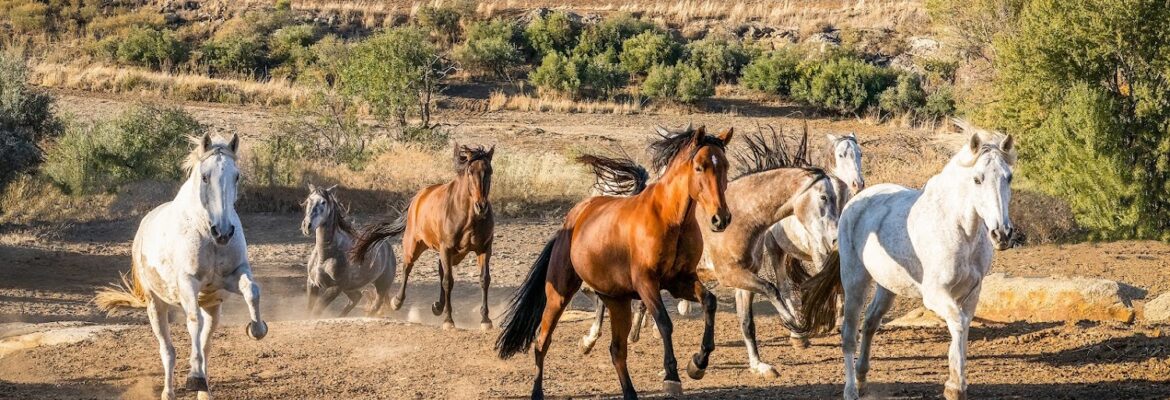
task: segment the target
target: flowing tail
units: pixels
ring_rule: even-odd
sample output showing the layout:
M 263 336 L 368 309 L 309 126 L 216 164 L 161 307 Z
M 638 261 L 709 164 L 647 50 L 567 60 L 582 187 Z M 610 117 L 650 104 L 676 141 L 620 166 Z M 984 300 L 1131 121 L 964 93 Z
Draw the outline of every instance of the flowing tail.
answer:
M 821 271 L 806 281 L 802 286 L 802 317 L 808 330 L 813 333 L 822 333 L 830 330 L 835 326 L 837 319 L 837 298 L 842 292 L 841 267 L 839 251 L 832 251 L 825 260 Z
M 130 272 L 121 275 L 122 284 L 113 284 L 106 288 L 99 290 L 95 296 L 94 301 L 98 308 L 110 315 L 119 308 L 146 308 L 148 298 L 146 292 L 137 278 L 135 272 L 136 266 L 132 264 Z
M 365 262 L 366 255 L 371 248 L 377 243 L 386 238 L 402 234 L 406 230 L 407 216 L 407 209 L 399 213 L 398 217 L 391 221 L 382 221 L 366 227 L 363 231 L 350 251 L 350 258 L 360 264 Z
M 497 340 L 495 347 L 501 359 L 507 359 L 520 352 L 527 350 L 535 338 L 546 303 L 545 283 L 552 252 L 556 241 L 555 237 L 546 244 L 540 255 L 534 263 L 533 267 L 525 281 L 511 300 L 509 308 L 506 314 L 502 332 Z

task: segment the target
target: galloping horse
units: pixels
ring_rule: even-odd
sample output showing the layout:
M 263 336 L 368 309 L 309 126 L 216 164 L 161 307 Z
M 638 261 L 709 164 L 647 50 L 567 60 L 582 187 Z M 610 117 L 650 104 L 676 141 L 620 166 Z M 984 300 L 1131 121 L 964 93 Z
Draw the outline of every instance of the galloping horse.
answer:
M 308 311 L 316 317 L 342 292 L 349 298 L 349 304 L 341 311 L 340 316 L 345 317 L 362 299 L 361 288 L 373 282 L 376 292 L 376 298 L 367 311 L 367 316 L 375 316 L 389 299 L 388 294 L 394 279 L 397 264 L 390 244 L 382 240 L 369 249 L 374 253 L 360 263 L 350 262 L 349 252 L 357 234 L 347 218 L 347 210 L 338 202 L 335 187 L 322 188 L 309 184 L 310 193 L 304 202 L 305 215 L 300 229 L 305 236 L 315 234 L 315 244 L 307 263 L 306 288 L 308 300 Z
M 454 283 L 453 267 L 458 264 L 471 252 L 476 252 L 480 269 L 482 295 L 481 328 L 486 330 L 493 326 L 489 316 L 488 293 L 490 285 L 490 264 L 494 225 L 494 215 L 489 199 L 494 148 L 460 146 L 456 144 L 454 148 L 454 162 L 457 175 L 451 182 L 425 187 L 414 196 L 407 209 L 396 220 L 380 222 L 366 229 L 352 250 L 353 258 L 359 262 L 363 262 L 368 249 L 381 239 L 403 233 L 402 248 L 404 268 L 401 286 L 397 296 L 391 300 L 391 309 L 398 310 L 404 300 L 409 276 L 414 264 L 424 251 L 432 249 L 439 253 L 439 268 L 441 280 L 439 300 L 431 306 L 435 316 L 445 315 L 443 329 L 455 328 L 452 312 L 451 295 Z
M 535 341 L 535 363 L 538 369 L 531 394 L 534 399 L 543 399 L 544 360 L 550 346 L 553 332 L 565 307 L 584 282 L 603 299 L 612 317 L 611 357 L 626 399 L 637 398 L 626 364 L 626 341 L 631 321 L 630 299 L 641 299 L 653 315 L 664 345 L 664 387 L 668 395 L 680 395 L 682 391 L 672 341 L 672 324 L 663 304 L 660 291 L 664 289 L 676 297 L 701 302 L 705 312 L 705 324 L 701 348 L 691 359 L 687 372 L 692 379 L 700 379 L 704 374 L 709 355 L 714 349 L 714 321 L 717 300 L 699 281 L 696 268 L 700 258 L 704 231 L 723 231 L 732 220 L 724 196 L 728 163 L 723 149 L 734 133 L 729 129 L 709 137 L 702 127 L 665 136 L 652 145 L 656 166 L 666 167 L 660 179 L 635 196 L 623 197 L 597 196 L 581 201 L 569 212 L 563 226 L 545 246 L 525 281 L 511 302 L 496 348 L 501 358 L 508 358 L 524 350 Z M 700 223 L 694 215 L 701 211 L 711 216 Z
M 267 324 L 260 319 L 260 288 L 254 281 L 248 260 L 243 229 L 234 207 L 239 176 L 235 161 L 238 139 L 234 134 L 229 143 L 216 142 L 205 134 L 183 164 L 189 176 L 173 200 L 157 207 L 144 217 L 133 240 L 130 273 L 123 276 L 123 285 L 101 290 L 94 299 L 100 309 L 110 312 L 119 307 L 146 308 L 159 347 L 164 369 L 163 399 L 174 399 L 175 352 L 170 335 L 170 309 L 181 306 L 186 316 L 186 325 L 191 338 L 190 370 L 185 386 L 201 399 L 209 398 L 207 358 L 211 335 L 218 323 L 220 306 L 227 292 L 241 294 L 248 305 L 251 319 L 245 330 L 250 337 L 259 340 L 267 334 Z
M 877 185 L 863 190 L 846 206 L 839 225 L 839 257 L 806 283 L 809 289 L 804 294 L 804 317 L 815 330 L 826 330 L 836 324 L 836 293 L 844 290 L 844 315 L 841 328 L 845 370 L 845 399 L 857 399 L 869 368 L 869 354 L 873 336 L 897 295 L 921 297 L 924 305 L 945 320 L 952 338 L 949 350 L 950 375 L 945 385 L 944 396 L 951 400 L 966 398 L 966 344 L 969 327 L 977 306 L 983 277 L 987 275 L 995 251 L 1010 248 L 1013 227 L 1009 217 L 1010 185 L 1015 157 L 1012 138 L 981 130 L 960 119 L 955 123 L 972 137 L 938 174 L 931 178 L 921 191 L 890 184 Z M 854 363 L 858 344 L 858 318 L 871 280 L 877 283 L 874 299 L 867 310 L 862 330 L 859 359 Z

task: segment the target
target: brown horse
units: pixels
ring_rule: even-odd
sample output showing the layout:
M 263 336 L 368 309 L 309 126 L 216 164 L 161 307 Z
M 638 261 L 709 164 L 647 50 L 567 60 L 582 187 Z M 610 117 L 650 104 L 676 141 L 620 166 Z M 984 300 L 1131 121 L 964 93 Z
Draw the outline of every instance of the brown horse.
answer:
M 532 399 L 543 399 L 544 358 L 550 346 L 553 332 L 565 307 L 584 282 L 602 298 L 612 316 L 611 359 L 619 376 L 624 399 L 637 398 L 626 364 L 626 341 L 631 322 L 630 300 L 641 299 L 653 315 L 664 345 L 664 387 L 669 396 L 682 393 L 672 341 L 672 325 L 659 292 L 664 289 L 676 297 L 701 302 L 705 312 L 705 324 L 701 348 L 691 359 L 687 372 L 692 379 L 702 378 L 714 345 L 714 321 L 717 300 L 699 281 L 696 270 L 702 252 L 703 230 L 723 231 L 731 221 L 724 194 L 727 183 L 728 160 L 723 149 L 734 133 L 729 129 L 710 137 L 701 126 L 663 137 L 652 145 L 656 167 L 666 167 L 662 177 L 639 194 L 627 197 L 596 196 L 582 201 L 569 212 L 562 228 L 546 245 L 525 282 L 512 300 L 496 348 L 501 358 L 508 358 L 524 350 L 535 341 L 535 362 L 538 369 L 532 391 Z M 693 215 L 701 209 L 711 217 L 700 224 Z
M 481 147 L 460 146 L 455 144 L 454 158 L 457 175 L 451 182 L 425 187 L 414 196 L 405 212 L 397 220 L 380 222 L 365 230 L 352 251 L 353 258 L 361 262 L 368 248 L 382 239 L 401 233 L 404 268 L 400 290 L 390 303 L 391 309 L 398 310 L 403 303 L 409 276 L 414 264 L 424 251 L 432 249 L 439 253 L 440 291 L 439 300 L 431 306 L 435 316 L 445 314 L 444 329 L 454 328 L 452 313 L 451 294 L 454 284 L 453 267 L 463 261 L 468 253 L 473 252 L 477 254 L 481 277 L 482 300 L 481 315 L 481 329 L 491 329 L 492 322 L 489 316 L 488 293 L 490 285 L 490 264 L 494 224 L 493 212 L 489 199 L 494 147 L 486 150 Z

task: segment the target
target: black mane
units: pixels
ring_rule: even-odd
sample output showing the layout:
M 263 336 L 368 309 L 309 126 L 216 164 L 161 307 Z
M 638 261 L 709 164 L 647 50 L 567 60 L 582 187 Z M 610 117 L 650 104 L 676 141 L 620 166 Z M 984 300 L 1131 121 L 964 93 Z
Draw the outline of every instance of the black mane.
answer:
M 806 122 L 801 136 L 795 149 L 791 149 L 786 143 L 783 137 L 771 125 L 767 126 L 770 134 L 765 133 L 764 126 L 758 126 L 757 133 L 745 135 L 746 150 L 737 152 L 734 155 L 740 170 L 739 174 L 736 178 L 761 172 L 783 168 L 806 168 L 812 166 L 808 151 L 808 128 Z
M 699 145 L 691 149 L 691 156 L 702 147 L 710 145 L 725 149 L 725 144 L 717 137 L 706 135 L 704 128 L 695 129 L 689 126 L 680 131 L 674 132 L 668 132 L 663 128 L 658 129 L 659 138 L 651 143 L 648 150 L 652 159 L 652 167 L 656 170 L 661 172 L 683 149 L 688 148 L 695 135 L 703 135 L 699 140 Z

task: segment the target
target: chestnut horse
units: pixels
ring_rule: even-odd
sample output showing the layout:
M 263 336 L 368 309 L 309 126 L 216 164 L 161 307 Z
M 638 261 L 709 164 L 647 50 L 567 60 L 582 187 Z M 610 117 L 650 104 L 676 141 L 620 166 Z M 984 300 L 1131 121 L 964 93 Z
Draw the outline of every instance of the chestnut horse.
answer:
M 380 222 L 366 229 L 352 250 L 352 257 L 360 263 L 371 246 L 386 237 L 402 234 L 403 276 L 399 292 L 390 302 L 391 309 L 398 310 L 404 301 L 408 279 L 414 264 L 424 251 L 432 249 L 439 253 L 440 291 L 439 300 L 431 306 L 435 316 L 445 315 L 443 329 L 451 329 L 455 327 L 452 315 L 451 294 L 454 282 L 453 267 L 463 261 L 468 253 L 473 252 L 477 254 L 481 277 L 482 300 L 481 315 L 481 328 L 486 330 L 493 326 L 489 316 L 488 293 L 490 285 L 490 263 L 494 225 L 494 218 L 489 196 L 494 148 L 460 146 L 456 143 L 454 154 L 456 176 L 451 182 L 425 187 L 414 196 L 407 209 L 396 220 Z
M 663 304 L 660 291 L 667 290 L 675 297 L 701 302 L 706 314 L 701 348 L 691 359 L 687 372 L 692 379 L 700 379 L 704 374 L 710 353 L 714 350 L 714 321 L 717 299 L 700 282 L 696 270 L 702 251 L 703 229 L 720 232 L 732 222 L 724 193 L 727 183 L 728 160 L 723 149 L 734 133 L 729 128 L 716 136 L 708 136 L 702 127 L 664 136 L 651 145 L 656 168 L 665 167 L 662 177 L 637 195 L 626 197 L 597 196 L 581 201 L 568 213 L 564 225 L 545 246 L 524 283 L 514 297 L 505 318 L 503 330 L 495 346 L 501 358 L 508 358 L 528 348 L 535 341 L 535 363 L 538 369 L 531 394 L 534 399 L 543 399 L 544 358 L 551 344 L 552 335 L 563 311 L 583 283 L 592 288 L 603 300 L 612 317 L 611 359 L 618 374 L 624 399 L 638 398 L 626 365 L 627 339 L 631 322 L 630 300 L 641 299 L 653 315 L 664 345 L 664 388 L 668 395 L 679 396 L 682 391 L 672 340 L 672 324 Z M 694 217 L 699 209 L 711 217 L 700 224 Z

